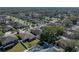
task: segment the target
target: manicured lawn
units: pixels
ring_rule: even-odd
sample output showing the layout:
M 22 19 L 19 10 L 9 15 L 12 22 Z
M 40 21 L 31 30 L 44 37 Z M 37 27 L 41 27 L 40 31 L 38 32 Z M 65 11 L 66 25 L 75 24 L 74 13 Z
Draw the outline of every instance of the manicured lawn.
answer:
M 22 52 L 26 49 L 19 43 L 11 49 L 6 52 Z M 39 41 L 37 38 L 36 40 L 34 40 L 30 42 L 25 42 L 24 45 L 25 45 L 29 48 L 37 44 Z

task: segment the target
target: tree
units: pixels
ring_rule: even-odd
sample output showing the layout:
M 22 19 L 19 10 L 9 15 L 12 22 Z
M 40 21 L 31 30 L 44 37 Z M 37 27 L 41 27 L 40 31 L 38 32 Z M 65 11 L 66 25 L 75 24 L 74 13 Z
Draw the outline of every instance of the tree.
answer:
M 77 23 L 77 21 L 78 17 L 74 16 L 73 16 L 69 17 L 69 18 L 75 26 Z
M 75 26 L 77 24 L 77 20 L 75 19 L 74 19 L 70 21 L 74 22 L 73 23 Z
M 64 26 L 67 27 L 71 27 L 73 24 L 71 20 L 67 19 L 66 18 L 63 22 Z
M 40 38 L 41 42 L 45 41 L 49 43 L 54 43 L 57 39 L 58 41 L 58 36 L 62 35 L 64 31 L 64 28 L 60 26 L 61 27 L 55 26 L 47 26 L 45 27 L 44 27 L 40 36 Z

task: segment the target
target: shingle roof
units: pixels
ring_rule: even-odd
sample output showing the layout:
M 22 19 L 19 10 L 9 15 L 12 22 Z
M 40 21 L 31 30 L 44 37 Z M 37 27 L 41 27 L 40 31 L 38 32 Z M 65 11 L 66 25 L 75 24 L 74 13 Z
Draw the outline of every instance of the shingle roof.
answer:
M 8 36 L 6 37 L 1 37 L 0 40 L 2 44 L 3 45 L 7 45 L 5 44 L 13 42 L 18 39 L 16 37 Z
M 24 32 L 26 33 L 20 33 L 20 35 L 23 40 L 27 39 L 31 40 L 36 37 L 35 36 L 34 34 L 33 36 L 33 34 L 29 32 Z
M 31 33 L 33 33 L 34 35 L 38 35 L 43 31 L 41 29 L 31 29 Z

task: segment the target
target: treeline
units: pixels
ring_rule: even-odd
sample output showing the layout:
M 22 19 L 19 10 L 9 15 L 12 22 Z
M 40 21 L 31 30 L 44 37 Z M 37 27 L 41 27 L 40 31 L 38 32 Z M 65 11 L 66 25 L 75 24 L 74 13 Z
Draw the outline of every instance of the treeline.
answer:
M 49 15 L 54 16 L 55 15 L 56 17 L 56 14 L 71 14 L 69 13 L 77 15 L 78 13 L 79 15 L 79 8 L 77 7 L 78 8 L 74 7 L 73 8 L 67 7 L 69 8 L 65 7 L 4 7 L 2 8 L 1 6 L 0 10 L 0 14 L 6 14 L 10 13 L 15 14 L 22 12 L 27 14 L 28 13 L 34 12 L 39 13 L 43 14 L 41 15 L 46 15 L 51 16 Z

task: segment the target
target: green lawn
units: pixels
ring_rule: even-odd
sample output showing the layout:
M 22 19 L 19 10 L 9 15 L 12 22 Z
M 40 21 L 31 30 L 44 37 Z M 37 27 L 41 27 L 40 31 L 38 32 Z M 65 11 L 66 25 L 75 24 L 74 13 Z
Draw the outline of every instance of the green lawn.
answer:
M 22 52 L 26 49 L 19 43 L 11 49 L 6 52 Z M 25 42 L 24 45 L 25 45 L 29 48 L 37 44 L 39 41 L 37 38 L 36 40 L 34 40 L 30 42 Z
M 25 42 L 24 45 L 25 45 L 29 48 L 37 44 L 39 41 L 37 38 L 36 40 L 34 40 L 30 42 Z

